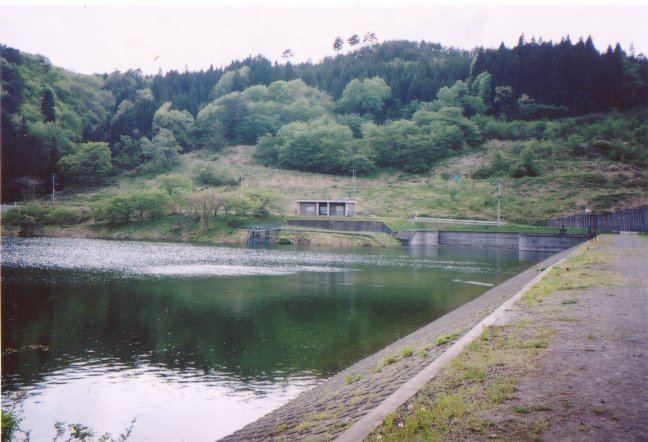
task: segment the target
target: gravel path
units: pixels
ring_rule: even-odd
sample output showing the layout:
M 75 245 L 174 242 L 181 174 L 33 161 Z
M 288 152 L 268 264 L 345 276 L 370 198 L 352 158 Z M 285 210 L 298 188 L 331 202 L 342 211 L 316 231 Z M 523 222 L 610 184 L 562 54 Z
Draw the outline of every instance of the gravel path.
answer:
M 438 357 L 450 344 L 437 345 L 437 337 L 453 334 L 459 337 L 468 331 L 536 276 L 539 271 L 552 264 L 568 254 L 568 250 L 550 258 L 490 290 L 481 296 L 350 367 L 280 408 L 221 440 L 228 441 L 287 440 L 310 440 L 315 441 L 332 440 L 341 434 L 351 425 L 374 408 L 399 387 Z
M 543 356 L 537 370 L 518 384 L 517 401 L 521 404 L 544 404 L 548 410 L 527 418 L 536 419 L 543 414 L 550 425 L 542 434 L 543 440 L 598 441 L 648 441 L 648 238 L 630 234 L 603 237 L 593 248 L 607 257 L 608 262 L 592 266 L 592 274 L 601 273 L 620 281 L 614 285 L 567 292 L 558 292 L 533 313 L 536 317 L 544 314 L 546 323 L 557 329 L 557 336 Z M 500 423 L 506 420 L 505 412 L 500 418 Z M 558 308 L 563 312 L 558 315 L 554 314 Z

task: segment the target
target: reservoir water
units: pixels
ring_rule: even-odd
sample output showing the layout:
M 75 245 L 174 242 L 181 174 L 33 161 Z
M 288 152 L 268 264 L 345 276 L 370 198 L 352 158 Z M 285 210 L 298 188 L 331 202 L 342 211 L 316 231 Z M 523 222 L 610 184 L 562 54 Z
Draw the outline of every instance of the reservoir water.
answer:
M 247 249 L 164 243 L 52 238 L 19 239 L 2 238 L 2 403 L 6 410 L 21 393 L 21 428 L 31 431 L 31 441 L 53 440 L 56 421 L 87 424 L 99 435 L 109 431 L 115 437 L 135 420 L 131 441 L 212 441 L 244 426 L 362 358 L 461 305 L 547 256 L 529 253 L 519 256 L 517 251 L 456 248 L 315 249 L 297 248 Z

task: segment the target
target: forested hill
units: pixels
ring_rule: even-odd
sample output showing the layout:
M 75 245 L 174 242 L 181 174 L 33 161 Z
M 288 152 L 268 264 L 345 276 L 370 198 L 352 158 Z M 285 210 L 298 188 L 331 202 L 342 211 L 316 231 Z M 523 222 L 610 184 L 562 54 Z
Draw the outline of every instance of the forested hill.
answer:
M 647 85 L 648 73 L 648 61 L 643 57 L 627 56 L 618 43 L 614 49 L 610 47 L 602 54 L 597 51 L 591 38 L 581 39 L 574 45 L 567 36 L 558 44 L 532 41 L 526 43 L 522 35 L 516 47 L 507 50 L 503 45 L 497 50 L 478 50 L 471 71 L 471 79 L 483 72 L 489 72 L 496 86 L 511 86 L 515 99 L 523 94 L 533 97 L 537 102 L 562 107 L 571 114 L 579 114 L 604 111 L 612 108 L 627 109 L 646 104 L 648 99 Z
M 570 118 L 592 112 L 643 109 L 648 102 L 648 61 L 643 57 L 625 53 L 618 45 L 600 54 L 589 39 L 574 44 L 567 38 L 559 43 L 527 41 L 522 38 L 516 48 L 466 51 L 430 43 L 399 41 L 353 45 L 351 52 L 326 58 L 318 63 L 274 63 L 260 56 L 234 62 L 226 68 L 194 72 L 175 72 L 146 77 L 137 70 L 99 75 L 78 75 L 52 65 L 46 58 L 0 45 L 2 69 L 2 201 L 30 198 L 50 189 L 51 176 L 55 174 L 59 187 L 97 185 L 123 171 L 153 175 L 173 169 L 181 153 L 199 149 L 219 150 L 228 144 L 258 144 L 257 160 L 272 166 L 329 173 L 346 173 L 350 164 L 367 173 L 385 167 L 417 173 L 424 172 L 439 159 L 474 148 L 490 138 L 563 137 L 578 135 L 585 150 L 600 138 L 618 148 L 605 150 L 629 161 L 644 162 L 642 124 L 646 115 L 636 113 L 624 122 L 629 128 L 574 133 L 579 124 Z M 514 125 L 516 120 L 538 120 L 570 117 L 554 127 Z

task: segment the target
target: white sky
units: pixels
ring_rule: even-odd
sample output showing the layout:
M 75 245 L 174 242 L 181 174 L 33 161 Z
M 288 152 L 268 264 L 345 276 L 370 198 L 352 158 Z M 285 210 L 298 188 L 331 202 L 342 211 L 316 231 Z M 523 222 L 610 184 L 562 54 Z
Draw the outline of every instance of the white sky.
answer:
M 328 55 L 334 55 L 332 44 L 336 35 L 345 39 L 356 33 L 361 37 L 368 32 L 374 32 L 380 42 L 397 39 L 434 42 L 465 49 L 477 47 L 497 47 L 502 41 L 509 47 L 514 46 L 522 32 L 528 40 L 533 36 L 556 42 L 568 34 L 574 43 L 581 37 L 592 36 L 595 46 L 601 51 L 618 42 L 627 51 L 632 42 L 637 53 L 648 54 L 648 0 L 636 1 L 623 5 L 598 2 L 557 1 L 540 4 L 501 1 L 440 3 L 432 1 L 409 3 L 354 1 L 338 1 L 324 5 L 305 1 L 292 3 L 203 1 L 190 6 L 140 1 L 137 5 L 113 4 L 105 0 L 68 1 L 65 5 L 52 6 L 46 2 L 19 5 L 0 0 L 0 43 L 28 52 L 45 55 L 56 65 L 81 73 L 100 73 L 139 68 L 147 75 L 170 70 L 196 70 L 224 66 L 235 60 L 259 54 L 280 62 L 282 52 L 289 47 L 294 52 L 293 63 L 310 60 L 316 62 Z

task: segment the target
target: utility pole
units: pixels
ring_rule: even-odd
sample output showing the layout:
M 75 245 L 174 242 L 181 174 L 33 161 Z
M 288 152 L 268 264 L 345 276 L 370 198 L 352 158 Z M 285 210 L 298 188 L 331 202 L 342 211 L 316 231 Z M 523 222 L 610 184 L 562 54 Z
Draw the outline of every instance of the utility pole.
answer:
M 502 195 L 501 192 L 501 178 L 498 178 L 497 181 L 497 225 L 499 228 L 501 224 L 500 217 L 500 208 Z
M 55 174 L 51 174 L 52 182 L 52 205 L 55 205 L 55 192 L 56 176 Z
M 356 176 L 357 168 L 356 170 L 355 166 L 351 166 L 350 170 L 352 174 L 353 190 L 353 199 L 355 200 L 357 190 L 356 181 Z

